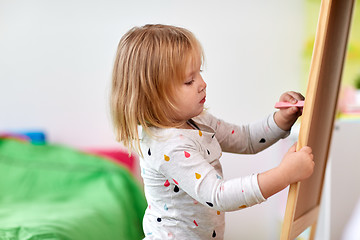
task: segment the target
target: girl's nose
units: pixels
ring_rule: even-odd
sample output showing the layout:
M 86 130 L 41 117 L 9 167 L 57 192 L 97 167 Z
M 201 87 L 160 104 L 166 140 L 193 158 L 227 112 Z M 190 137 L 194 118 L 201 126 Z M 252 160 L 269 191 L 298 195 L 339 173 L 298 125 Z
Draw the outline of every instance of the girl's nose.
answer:
M 204 91 L 206 89 L 207 85 L 205 81 L 204 81 L 202 77 L 201 78 L 201 84 L 200 82 L 199 92 Z

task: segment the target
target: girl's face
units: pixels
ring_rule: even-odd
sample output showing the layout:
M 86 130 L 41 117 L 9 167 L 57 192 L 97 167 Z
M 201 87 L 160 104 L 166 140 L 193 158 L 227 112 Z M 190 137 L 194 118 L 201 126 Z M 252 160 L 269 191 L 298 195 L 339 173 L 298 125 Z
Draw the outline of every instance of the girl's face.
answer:
M 191 118 L 198 116 L 203 110 L 206 96 L 206 89 L 207 85 L 203 79 L 201 75 L 201 60 L 196 64 L 194 64 L 190 61 L 186 70 L 186 77 L 183 82 L 176 88 L 175 97 L 175 104 L 178 109 L 175 120 L 185 122 Z M 186 123 L 184 123 L 183 127 L 187 127 Z

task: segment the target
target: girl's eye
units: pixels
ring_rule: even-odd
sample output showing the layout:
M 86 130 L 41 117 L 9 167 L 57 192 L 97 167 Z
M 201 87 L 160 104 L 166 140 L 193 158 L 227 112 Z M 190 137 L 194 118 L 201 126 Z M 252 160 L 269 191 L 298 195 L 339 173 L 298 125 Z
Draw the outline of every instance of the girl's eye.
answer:
M 193 79 L 187 82 L 185 82 L 185 85 L 190 85 L 195 81 Z

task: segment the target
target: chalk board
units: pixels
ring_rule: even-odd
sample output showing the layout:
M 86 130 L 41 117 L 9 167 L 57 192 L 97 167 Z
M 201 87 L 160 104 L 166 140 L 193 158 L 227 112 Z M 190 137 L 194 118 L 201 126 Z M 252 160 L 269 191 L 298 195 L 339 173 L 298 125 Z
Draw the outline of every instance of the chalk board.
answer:
M 310 226 L 312 226 L 311 239 L 314 238 L 316 222 L 318 217 L 321 195 L 329 149 L 332 134 L 343 67 L 346 54 L 347 45 L 350 26 L 354 3 L 354 0 L 322 0 L 321 3 L 317 29 L 310 69 L 310 71 L 303 114 L 301 121 L 297 150 L 306 145 L 312 147 L 315 164 L 314 174 L 308 180 L 293 184 L 290 187 L 281 236 L 281 240 L 294 239 Z

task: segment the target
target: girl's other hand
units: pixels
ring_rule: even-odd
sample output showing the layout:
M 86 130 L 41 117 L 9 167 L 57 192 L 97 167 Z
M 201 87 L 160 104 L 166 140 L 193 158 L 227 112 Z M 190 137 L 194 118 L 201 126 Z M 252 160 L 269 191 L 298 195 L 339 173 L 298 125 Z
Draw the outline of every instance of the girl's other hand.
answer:
M 276 112 L 274 116 L 274 119 L 277 125 L 282 129 L 286 131 L 290 130 L 291 128 L 298 118 L 302 113 L 302 109 L 299 107 L 291 107 L 287 108 L 283 108 Z M 279 101 L 284 102 L 288 102 L 294 104 L 298 102 L 300 99 L 300 101 L 305 99 L 303 95 L 297 92 L 291 91 L 287 92 L 286 92 L 281 95 Z
M 313 158 L 312 150 L 310 147 L 306 146 L 302 148 L 296 152 L 296 144 L 294 144 L 285 155 L 279 166 L 268 171 L 258 174 L 258 181 L 261 192 L 264 198 L 268 199 L 267 198 L 271 196 L 285 188 L 290 184 L 300 181 L 304 180 L 309 177 L 313 174 L 315 164 Z
M 311 147 L 305 146 L 296 153 L 296 144 L 294 144 L 289 150 L 284 157 L 282 161 L 278 167 L 282 172 L 286 182 L 289 184 L 304 180 L 312 175 L 314 168 L 315 164 L 313 160 L 313 156 Z

